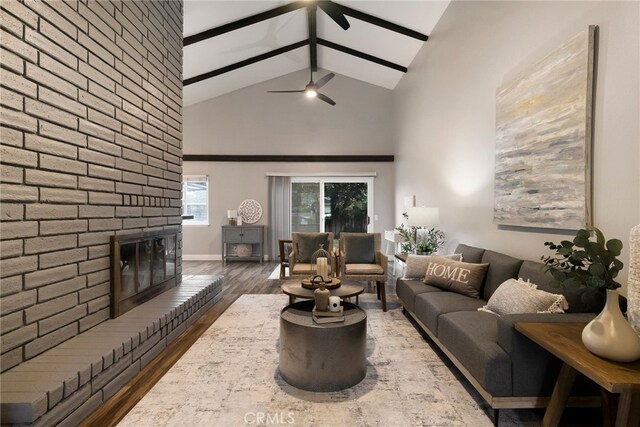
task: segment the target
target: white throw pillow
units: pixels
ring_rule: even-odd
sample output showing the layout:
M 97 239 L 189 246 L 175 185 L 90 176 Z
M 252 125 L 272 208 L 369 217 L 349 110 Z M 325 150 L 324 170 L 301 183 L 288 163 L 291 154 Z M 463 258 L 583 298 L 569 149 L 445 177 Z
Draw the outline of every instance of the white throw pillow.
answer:
M 568 309 L 568 303 L 563 295 L 550 293 L 542 290 L 537 289 L 537 285 L 522 280 L 508 279 L 499 286 L 490 298 L 487 305 L 477 310 L 488 312 L 499 316 L 509 314 L 534 313 L 564 313 L 564 310 Z
M 403 279 L 411 279 L 422 280 L 425 278 L 426 272 L 431 256 L 429 255 L 419 255 L 409 254 L 406 261 L 406 266 L 405 266 Z M 463 260 L 462 259 L 462 254 L 453 254 L 444 256 L 442 257 L 459 261 Z

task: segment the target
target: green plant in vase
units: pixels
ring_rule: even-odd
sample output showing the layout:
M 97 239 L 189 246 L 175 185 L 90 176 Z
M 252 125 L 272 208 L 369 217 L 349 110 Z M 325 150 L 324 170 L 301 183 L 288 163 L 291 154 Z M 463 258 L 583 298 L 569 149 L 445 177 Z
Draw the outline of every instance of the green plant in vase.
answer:
M 407 254 L 414 253 L 416 244 L 415 239 L 417 227 L 409 226 L 404 224 L 408 221 L 408 213 L 403 211 L 402 215 L 404 219 L 402 223 L 397 227 L 395 228 L 399 233 L 403 240 L 400 244 L 400 248 L 401 252 Z
M 419 227 L 404 225 L 408 220 L 408 215 L 406 211 L 402 213 L 404 220 L 396 229 L 404 240 L 400 243 L 401 253 L 434 253 L 441 247 L 442 247 L 445 241 L 445 233 L 435 228 L 430 228 L 428 231 Z
M 614 290 L 621 286 L 615 279 L 624 264 L 617 258 L 621 253 L 624 244 L 618 239 L 606 240 L 603 234 L 598 228 L 590 226 L 578 231 L 573 241 L 564 240 L 557 244 L 548 241 L 543 244 L 556 253 L 552 256 L 541 257 L 542 261 L 548 266 L 548 270 L 552 273 L 555 285 L 563 288 L 566 293 L 576 295 L 589 311 L 598 312 L 604 305 L 607 289 Z
M 420 241 L 416 243 L 416 254 L 425 255 L 429 254 L 430 253 L 429 248 L 430 250 L 428 243 L 425 241 Z

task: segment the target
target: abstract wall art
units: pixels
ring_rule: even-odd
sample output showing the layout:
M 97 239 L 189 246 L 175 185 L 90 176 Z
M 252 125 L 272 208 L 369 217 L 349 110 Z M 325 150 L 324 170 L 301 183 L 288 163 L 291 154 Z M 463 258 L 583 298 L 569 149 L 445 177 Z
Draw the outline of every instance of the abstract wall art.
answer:
M 577 230 L 591 223 L 591 170 L 592 114 L 595 60 L 596 26 L 590 26 L 529 67 L 525 75 L 505 84 L 496 91 L 496 148 L 494 222 L 501 225 Z

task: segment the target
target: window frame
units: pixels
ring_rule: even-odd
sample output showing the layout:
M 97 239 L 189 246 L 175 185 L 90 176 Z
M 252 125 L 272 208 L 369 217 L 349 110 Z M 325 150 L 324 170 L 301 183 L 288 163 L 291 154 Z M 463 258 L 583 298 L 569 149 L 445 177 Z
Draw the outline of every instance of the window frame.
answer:
M 206 220 L 202 221 L 199 221 L 195 219 L 183 219 L 182 224 L 184 226 L 210 226 L 210 205 L 209 192 L 210 188 L 209 177 L 208 175 L 183 175 L 182 188 L 182 207 L 183 215 L 188 215 L 187 205 L 202 205 L 202 203 L 187 203 L 187 191 L 186 187 L 188 182 L 204 182 L 206 186 L 206 203 L 204 204 L 206 207 Z

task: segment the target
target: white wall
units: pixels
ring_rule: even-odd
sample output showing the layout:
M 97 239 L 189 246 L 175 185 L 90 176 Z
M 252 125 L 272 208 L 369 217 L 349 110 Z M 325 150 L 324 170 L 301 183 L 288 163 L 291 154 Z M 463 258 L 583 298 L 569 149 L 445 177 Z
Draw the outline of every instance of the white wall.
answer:
M 496 87 L 512 79 L 545 54 L 591 24 L 599 25 L 599 60 L 597 74 L 593 182 L 594 224 L 603 230 L 608 238 L 619 237 L 627 246 L 630 229 L 640 222 L 640 134 L 639 2 L 463 2 L 452 2 L 394 93 L 396 123 L 398 143 L 396 153 L 396 222 L 399 222 L 403 197 L 415 193 L 418 205 L 439 207 L 442 226 L 448 237 L 450 251 L 460 242 L 485 247 L 528 259 L 539 260 L 541 255 L 551 254 L 542 244 L 548 240 L 559 241 L 566 237 L 554 233 L 528 229 L 501 229 L 493 223 L 493 190 Z M 626 280 L 628 265 L 628 249 L 622 256 L 626 266 L 621 279 Z
M 333 107 L 321 102 L 307 100 L 303 94 L 267 94 L 266 90 L 286 90 L 304 88 L 309 78 L 308 71 L 301 71 L 262 83 L 185 108 L 184 113 L 184 154 L 298 155 L 389 155 L 394 153 L 393 104 L 392 91 L 338 75 L 320 91 L 338 102 Z M 241 201 L 250 198 L 258 200 L 263 208 L 263 216 L 258 224 L 268 225 L 268 185 L 267 172 L 320 173 L 376 172 L 377 176 L 374 180 L 374 213 L 379 219 L 374 224 L 375 231 L 383 231 L 394 227 L 394 163 L 342 163 L 184 162 L 183 174 L 204 174 L 209 175 L 210 227 L 183 226 L 183 251 L 185 259 L 202 258 L 219 259 L 221 251 L 220 226 L 227 223 L 226 210 L 236 208 Z

